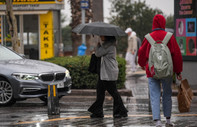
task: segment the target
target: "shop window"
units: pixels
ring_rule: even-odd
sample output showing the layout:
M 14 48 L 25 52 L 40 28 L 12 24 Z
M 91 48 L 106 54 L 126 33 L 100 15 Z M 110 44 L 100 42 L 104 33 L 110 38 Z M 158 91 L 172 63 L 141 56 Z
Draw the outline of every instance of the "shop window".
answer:
M 24 49 L 25 55 L 29 57 L 31 59 L 39 59 L 39 35 L 38 30 L 39 32 L 38 27 L 38 15 L 24 15 L 23 19 L 24 25 L 24 31 L 23 35 Z

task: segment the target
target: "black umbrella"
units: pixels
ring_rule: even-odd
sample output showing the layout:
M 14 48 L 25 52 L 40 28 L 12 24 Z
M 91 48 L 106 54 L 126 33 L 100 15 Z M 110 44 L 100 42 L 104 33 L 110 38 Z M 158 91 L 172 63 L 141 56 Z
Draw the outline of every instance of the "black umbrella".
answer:
M 91 22 L 93 23 L 80 24 L 73 29 L 72 31 L 79 34 L 87 34 L 92 35 L 107 36 L 124 36 L 127 34 L 124 31 L 117 26 L 110 24 L 109 24 L 102 22 Z

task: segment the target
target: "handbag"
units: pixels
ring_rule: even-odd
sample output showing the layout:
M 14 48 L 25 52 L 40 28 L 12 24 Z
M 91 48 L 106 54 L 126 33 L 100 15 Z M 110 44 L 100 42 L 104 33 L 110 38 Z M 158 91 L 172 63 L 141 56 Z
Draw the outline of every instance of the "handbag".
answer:
M 93 73 L 100 74 L 100 67 L 101 61 L 101 57 L 96 57 L 96 55 L 94 54 L 92 54 L 91 57 L 88 69 L 89 72 Z
M 193 94 L 192 89 L 191 89 L 187 80 L 188 79 L 184 79 L 183 81 L 182 79 L 180 86 L 178 88 L 178 93 L 177 97 L 178 103 L 178 108 L 181 113 L 185 112 L 189 112 L 191 103 L 192 101 Z

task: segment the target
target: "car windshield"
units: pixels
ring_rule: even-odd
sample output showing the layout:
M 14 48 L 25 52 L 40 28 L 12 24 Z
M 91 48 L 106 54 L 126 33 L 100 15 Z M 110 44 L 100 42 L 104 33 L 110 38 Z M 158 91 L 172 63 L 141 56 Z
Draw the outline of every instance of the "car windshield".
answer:
M 0 60 L 12 60 L 19 59 L 23 59 L 21 56 L 12 51 L 7 48 L 2 46 L 1 44 L 0 46 Z

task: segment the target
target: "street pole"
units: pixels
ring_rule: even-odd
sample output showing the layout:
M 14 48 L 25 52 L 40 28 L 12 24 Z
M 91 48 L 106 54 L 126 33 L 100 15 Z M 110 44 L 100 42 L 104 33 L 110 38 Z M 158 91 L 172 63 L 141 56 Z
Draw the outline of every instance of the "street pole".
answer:
M 82 24 L 85 24 L 85 10 L 86 9 L 82 8 Z M 83 42 L 86 46 L 86 38 L 85 34 L 82 34 L 82 44 Z
M 89 0 L 81 0 L 81 4 L 82 18 L 82 24 L 85 24 L 85 9 L 88 9 L 89 7 Z M 85 46 L 86 44 L 86 38 L 85 34 L 82 34 L 82 42 Z
M 20 45 L 21 43 L 20 48 L 20 53 L 23 54 L 24 54 L 24 46 L 23 39 L 24 41 L 23 37 L 24 29 L 23 23 L 24 25 L 23 18 L 24 20 L 23 15 L 20 15 L 19 18 L 19 22 L 20 26 L 19 24 L 20 28 L 19 26 L 20 36 Z
M 4 20 L 3 16 L 0 16 L 1 20 L 0 23 L 1 21 L 1 27 L 0 25 L 1 32 L 0 30 L 1 36 L 1 44 L 4 45 L 4 33 L 3 35 L 4 29 L 4 22 L 3 18 Z

